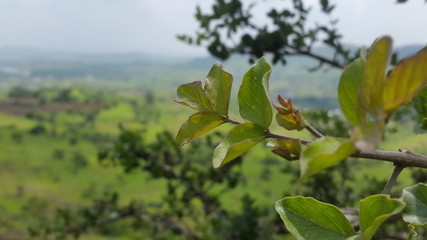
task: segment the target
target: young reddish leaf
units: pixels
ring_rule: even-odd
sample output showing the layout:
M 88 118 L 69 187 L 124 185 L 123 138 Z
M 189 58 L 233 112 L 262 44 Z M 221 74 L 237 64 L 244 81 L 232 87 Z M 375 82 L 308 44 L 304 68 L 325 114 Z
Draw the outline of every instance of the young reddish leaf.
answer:
M 278 112 L 276 115 L 276 120 L 278 124 L 288 130 L 300 130 L 304 129 L 307 125 L 305 121 L 302 117 L 299 110 L 293 107 L 292 102 L 291 100 L 286 100 L 279 95 L 278 100 L 280 104 L 280 106 L 274 104 L 274 106 Z
M 375 41 L 368 54 L 366 62 L 363 80 L 360 84 L 359 93 L 359 105 L 363 107 L 366 111 L 374 114 L 379 115 L 383 114 L 383 108 L 382 93 L 386 77 L 386 69 L 388 65 L 392 46 L 392 41 L 390 37 L 384 37 Z
M 341 76 L 338 88 L 338 96 L 340 105 L 343 112 L 347 119 L 353 126 L 357 126 L 362 122 L 366 122 L 366 111 L 358 106 L 358 91 L 364 74 L 365 68 L 366 60 L 362 58 L 358 58 L 349 65 L 344 70 Z
M 228 112 L 230 101 L 230 97 L 233 78 L 232 75 L 224 71 L 221 64 L 214 64 L 207 76 L 204 82 L 205 84 L 204 90 L 209 101 L 211 106 L 214 110 L 222 115 L 228 116 Z
M 272 119 L 272 110 L 269 98 L 268 97 L 268 83 L 271 72 L 271 66 L 263 57 L 244 75 L 242 83 L 239 90 L 238 97 L 239 106 L 240 114 L 245 120 L 256 123 L 267 129 L 271 123 Z
M 373 237 L 380 225 L 387 219 L 393 215 L 400 213 L 404 209 L 405 205 L 403 201 L 396 199 L 392 199 L 387 195 L 378 194 L 376 195 L 370 196 L 360 201 L 360 215 L 359 219 L 360 225 L 360 229 L 363 235 L 364 239 L 369 240 Z
M 195 82 L 184 84 L 178 87 L 177 91 L 178 99 L 176 99 L 176 102 L 194 109 L 201 111 L 211 111 L 213 110 L 208 100 L 202 87 L 202 82 L 200 81 L 195 81 Z
M 380 143 L 384 132 L 384 121 L 379 121 L 367 123 L 362 123 L 362 124 L 350 130 L 350 135 L 355 144 L 357 149 L 364 151 L 370 151 L 376 149 Z
M 205 112 L 201 111 L 203 112 L 198 112 L 190 116 L 188 120 L 183 123 L 177 135 L 175 140 L 178 144 L 183 145 L 210 131 L 221 124 L 226 123 L 223 117 L 214 112 Z
M 272 152 L 290 161 L 299 159 L 299 158 L 301 151 L 301 144 L 299 140 L 288 139 L 286 138 L 282 138 L 280 139 L 276 139 L 269 142 L 268 142 L 267 146 L 270 147 L 274 148 Z
M 417 95 L 427 84 L 427 49 L 423 49 L 413 56 L 405 59 L 398 63 L 392 72 L 388 77 L 386 84 L 383 91 L 383 99 L 385 110 L 389 115 L 393 112 L 400 106 L 409 101 Z
M 265 139 L 265 129 L 258 124 L 254 123 L 244 123 L 234 127 L 229 133 L 223 142 L 217 146 L 214 152 L 213 157 L 213 167 L 217 168 L 233 160 L 249 150 L 253 146 L 264 139 Z
M 315 141 L 303 151 L 300 161 L 301 179 L 306 178 L 319 172 L 324 169 L 335 165 L 349 156 L 356 150 L 352 141 L 350 140 L 341 141 L 335 138 L 325 137 Z

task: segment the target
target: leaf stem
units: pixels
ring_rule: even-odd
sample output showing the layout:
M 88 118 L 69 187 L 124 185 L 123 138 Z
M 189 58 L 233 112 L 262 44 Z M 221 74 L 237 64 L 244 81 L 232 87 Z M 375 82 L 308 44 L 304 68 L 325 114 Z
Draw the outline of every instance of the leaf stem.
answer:
M 405 167 L 406 166 L 400 165 L 395 165 L 395 167 L 392 174 L 385 187 L 383 191 L 381 192 L 384 194 L 390 194 L 390 191 L 393 185 L 395 184 L 398 177 L 401 172 Z
M 236 124 L 234 125 L 239 125 L 243 123 L 240 122 L 230 118 L 227 116 L 223 116 L 225 121 L 231 123 Z
M 278 139 L 282 138 L 299 141 L 303 144 L 305 145 L 309 145 L 311 142 L 311 141 L 303 139 L 297 138 L 292 137 L 276 133 L 272 132 L 271 132 L 268 130 L 266 130 L 266 137 L 269 138 L 274 138 Z M 242 124 L 242 123 L 236 120 L 232 119 L 228 117 L 224 117 L 224 120 L 227 122 L 232 123 L 236 125 L 238 125 Z

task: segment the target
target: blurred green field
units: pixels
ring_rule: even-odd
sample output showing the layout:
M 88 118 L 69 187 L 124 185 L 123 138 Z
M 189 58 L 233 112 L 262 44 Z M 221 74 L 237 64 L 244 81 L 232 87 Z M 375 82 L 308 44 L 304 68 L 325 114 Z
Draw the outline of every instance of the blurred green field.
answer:
M 120 131 L 118 125 L 131 129 L 145 129 L 148 141 L 153 140 L 157 134 L 166 130 L 175 133 L 191 112 L 172 101 L 161 100 L 151 105 L 137 104 L 133 106 L 127 97 L 118 102 L 98 111 L 92 121 L 87 121 L 87 116 L 67 111 L 60 111 L 53 114 L 37 114 L 20 116 L 5 114 L 0 114 L 0 182 L 5 183 L 0 190 L 0 208 L 3 213 L 0 217 L 0 236 L 13 239 L 14 233 L 25 237 L 27 228 L 39 220 L 39 215 L 49 215 L 57 207 L 89 204 L 96 196 L 100 196 L 106 190 L 119 193 L 121 202 L 126 203 L 132 200 L 142 199 L 147 202 L 158 202 L 166 190 L 164 182 L 160 180 L 151 180 L 142 172 L 125 173 L 120 167 L 98 163 L 97 150 L 100 144 L 93 137 L 113 139 Z M 289 176 L 280 173 L 280 168 L 272 167 L 268 169 L 268 180 L 260 177 L 265 169 L 264 160 L 268 158 L 279 158 L 259 146 L 248 154 L 242 167 L 243 174 L 248 177 L 246 183 L 221 198 L 230 209 L 238 209 L 242 195 L 249 194 L 255 198 L 260 206 L 273 206 L 274 201 L 282 197 L 284 189 L 288 188 Z M 225 132 L 231 126 L 224 126 L 220 128 Z M 135 111 L 136 107 L 142 107 L 142 112 Z M 89 234 L 81 239 L 91 239 Z M 43 130 L 35 131 L 41 126 Z M 211 167 L 211 163 L 207 163 L 207 167 Z M 16 239 L 25 239 L 18 236 Z M 134 100 L 139 101 L 137 96 Z
M 27 229 L 52 215 L 57 207 L 74 207 L 87 205 L 107 191 L 119 193 L 122 204 L 141 199 L 148 203 L 158 203 L 167 191 L 165 181 L 153 180 L 140 170 L 126 173 L 119 165 L 100 163 L 97 158 L 99 149 L 115 140 L 121 128 L 143 130 L 147 142 L 155 141 L 157 134 L 166 131 L 176 134 L 180 126 L 193 111 L 173 102 L 176 86 L 183 83 L 203 79 L 209 68 L 205 60 L 177 65 L 166 65 L 162 67 L 127 65 L 114 75 L 106 77 L 101 70 L 98 77 L 87 79 L 79 75 L 75 76 L 56 68 L 47 72 L 53 75 L 39 76 L 29 79 L 21 79 L 19 83 L 32 86 L 40 80 L 38 86 L 30 89 L 12 88 L 19 97 L 10 98 L 10 93 L 0 91 L 0 197 L 0 239 L 17 240 L 29 239 Z M 266 149 L 263 142 L 246 154 L 240 168 L 246 179 L 235 189 L 222 195 L 220 187 L 214 188 L 221 197 L 222 204 L 231 211 L 239 211 L 242 197 L 247 194 L 254 198 L 256 205 L 273 210 L 274 202 L 287 194 L 301 191 L 302 185 L 292 182 L 297 178 L 298 161 L 289 162 L 278 157 Z M 295 105 L 308 109 L 320 106 L 333 110 L 338 104 L 334 97 L 337 80 L 337 71 L 321 72 L 314 82 L 305 70 L 295 63 L 285 72 L 282 68 L 274 72 L 271 83 L 272 95 L 295 96 Z M 348 167 L 352 169 L 351 184 L 356 196 L 369 196 L 370 181 L 386 181 L 393 170 L 392 164 L 380 161 L 362 160 L 348 160 Z M 413 134 L 414 123 L 407 121 L 402 123 L 389 122 L 391 126 L 381 147 L 384 151 L 405 148 L 427 155 L 425 145 L 427 134 Z M 136 236 L 130 231 L 123 230 L 122 234 L 106 236 L 92 230 L 80 239 L 143 239 L 143 235 Z M 242 62 L 234 61 L 225 68 L 232 72 L 237 72 L 232 92 L 237 92 L 239 78 L 242 74 Z M 271 129 L 276 132 L 302 138 L 313 139 L 307 131 L 291 132 L 284 130 L 273 123 Z M 411 171 L 406 168 L 398 180 L 397 190 L 412 184 Z M 239 119 L 236 104 L 231 104 L 231 117 Z M 224 135 L 232 126 L 225 125 L 218 128 Z M 5 83 L 15 83 L 15 78 L 5 79 Z M 206 168 L 212 168 L 212 162 L 206 162 Z M 127 227 L 126 222 L 122 225 L 118 224 L 118 229 Z M 212 150 L 199 155 L 212 155 Z M 127 79 L 123 84 L 114 80 Z M 297 90 L 290 93 L 289 86 Z M 366 178 L 374 175 L 377 179 Z M 231 100 L 236 103 L 236 96 Z

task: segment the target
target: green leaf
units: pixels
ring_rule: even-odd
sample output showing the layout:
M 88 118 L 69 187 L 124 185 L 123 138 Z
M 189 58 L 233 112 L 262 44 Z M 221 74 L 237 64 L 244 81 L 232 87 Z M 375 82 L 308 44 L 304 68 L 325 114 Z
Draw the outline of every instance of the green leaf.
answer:
M 360 108 L 358 104 L 358 92 L 364 73 L 366 60 L 362 58 L 358 58 L 349 65 L 344 70 L 341 76 L 338 88 L 338 96 L 340 105 L 343 112 L 349 122 L 354 126 L 360 125 L 359 124 L 360 119 L 362 122 L 366 121 L 366 113 L 363 108 Z
M 413 56 L 405 59 L 399 63 L 397 65 L 389 76 L 383 91 L 383 99 L 385 111 L 390 114 L 396 110 L 400 106 L 411 100 L 413 98 L 427 85 L 427 49 L 423 49 Z
M 378 194 L 376 195 L 370 196 L 360 201 L 360 215 L 359 217 L 360 229 L 364 237 L 364 238 L 368 240 L 372 238 L 382 223 L 391 216 L 397 214 L 401 212 L 405 206 L 404 202 L 397 199 L 392 199 L 387 195 Z
M 211 111 L 213 110 L 207 98 L 203 89 L 202 88 L 202 82 L 200 81 L 195 81 L 195 82 L 184 84 L 178 87 L 177 91 L 178 99 L 176 99 L 176 102 L 194 109 L 201 111 Z
M 307 177 L 315 174 L 324 169 L 335 165 L 346 158 L 350 155 L 356 150 L 351 140 L 341 141 L 335 138 L 329 137 L 325 137 L 315 141 L 303 151 L 300 161 L 301 179 L 303 179 Z
M 419 183 L 415 185 L 410 187 L 408 187 L 403 189 L 403 201 L 407 204 L 403 215 L 403 219 L 405 222 L 419 224 L 423 224 L 421 225 L 427 224 L 427 185 L 423 183 Z
M 232 75 L 224 71 L 221 64 L 214 64 L 207 76 L 204 82 L 205 84 L 204 90 L 209 101 L 214 110 L 222 115 L 228 116 L 228 112 L 230 101 L 230 97 L 233 78 Z
M 339 209 L 332 205 L 318 201 L 310 197 L 305 197 L 297 196 L 295 197 L 287 197 L 277 201 L 275 205 L 276 210 L 282 219 L 287 229 L 296 239 L 313 240 L 344 240 L 356 234 L 350 223 Z
M 388 65 L 391 51 L 392 41 L 390 37 L 384 37 L 375 41 L 368 54 L 366 62 L 364 76 L 359 89 L 359 101 L 360 105 L 367 111 L 371 113 L 379 115 L 383 113 L 383 109 L 382 92 L 386 77 L 386 69 Z
M 266 137 L 264 128 L 259 125 L 255 123 L 244 123 L 234 127 L 229 133 L 223 142 L 217 146 L 214 152 L 213 157 L 213 167 L 217 168 L 233 160 L 249 150 L 252 147 L 256 144 L 261 141 Z
M 178 144 L 183 145 L 197 138 L 206 133 L 225 122 L 224 118 L 214 112 L 197 112 L 189 117 L 187 121 L 183 123 L 177 135 L 175 140 Z
M 244 75 L 242 83 L 239 90 L 238 97 L 240 114 L 245 120 L 256 123 L 260 125 L 265 128 L 268 128 L 271 123 L 272 119 L 272 109 L 268 95 L 268 83 L 271 72 L 271 66 L 263 57 Z
M 420 124 L 423 129 L 427 130 L 427 88 L 424 88 L 413 101 L 413 106 L 415 109 L 418 115 L 417 118 L 418 123 Z
M 375 122 L 363 123 L 359 126 L 355 127 L 350 130 L 350 135 L 357 149 L 364 151 L 370 151 L 376 149 L 380 143 L 384 132 L 384 121 L 377 121 Z
M 365 240 L 362 235 L 357 234 L 359 235 L 355 235 L 348 238 L 345 240 Z

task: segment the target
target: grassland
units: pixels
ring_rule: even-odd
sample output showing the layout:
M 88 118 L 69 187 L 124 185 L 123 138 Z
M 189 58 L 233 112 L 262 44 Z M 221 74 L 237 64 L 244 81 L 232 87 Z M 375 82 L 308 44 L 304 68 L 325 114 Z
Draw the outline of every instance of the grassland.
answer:
M 120 193 L 122 203 L 137 199 L 143 199 L 147 202 L 158 202 L 166 192 L 165 181 L 149 179 L 147 175 L 138 171 L 126 173 L 120 167 L 98 163 L 97 157 L 98 150 L 102 144 L 109 144 L 119 133 L 119 124 L 125 128 L 145 130 L 147 141 L 153 141 L 158 133 L 165 131 L 175 133 L 192 111 L 174 103 L 174 89 L 178 84 L 202 79 L 210 67 L 202 61 L 190 68 L 180 68 L 175 65 L 167 65 L 163 68 L 153 67 L 138 68 L 138 66 L 128 65 L 118 75 L 115 71 L 106 79 L 102 79 L 103 75 L 96 75 L 92 78 L 86 78 L 79 74 L 81 70 L 68 71 L 57 69 L 36 72 L 37 76 L 30 79 L 21 79 L 21 83 L 27 81 L 32 85 L 38 79 L 44 82 L 35 88 L 42 94 L 25 98 L 9 98 L 4 90 L 0 96 L 0 198 L 0 239 L 29 239 L 27 232 L 28 227 L 51 215 L 56 207 L 83 206 L 107 190 Z M 241 197 L 247 193 L 254 198 L 258 206 L 271 207 L 276 200 L 282 198 L 285 193 L 297 192 L 301 186 L 293 183 L 296 173 L 285 169 L 290 165 L 294 169 L 298 169 L 298 162 L 287 162 L 274 155 L 261 144 L 247 154 L 241 167 L 246 180 L 237 188 L 221 197 L 221 201 L 231 209 L 238 209 Z M 331 93 L 336 86 L 336 72 L 327 72 L 319 75 L 323 81 L 308 79 L 309 74 L 300 74 L 303 68 L 297 68 L 285 73 L 280 69 L 270 84 L 274 95 L 279 93 L 297 97 L 305 108 L 321 105 L 331 108 L 337 105 Z M 381 148 L 388 150 L 407 148 L 427 155 L 424 144 L 427 140 L 427 134 L 412 134 L 413 123 L 409 121 L 389 133 Z M 376 175 L 378 181 L 384 181 L 391 174 L 393 166 L 386 163 L 361 160 L 361 164 L 354 164 L 355 173 L 352 177 L 354 189 L 358 189 L 358 195 L 364 195 L 365 188 L 371 184 L 365 180 L 367 175 Z M 92 232 L 81 239 L 131 239 L 132 234 L 108 237 Z M 410 171 L 404 171 L 399 180 L 399 188 L 411 185 Z M 290 133 L 282 130 L 277 126 L 272 126 L 273 130 L 299 137 L 310 138 L 307 132 Z M 232 63 L 229 71 L 242 75 L 241 64 Z M 121 78 L 128 79 L 123 84 L 114 81 Z M 237 109 L 232 105 L 233 116 L 237 118 Z M 221 126 L 220 131 L 225 132 L 230 126 Z M 67 101 L 59 100 L 60 96 L 65 97 Z M 290 86 L 298 90 L 290 92 Z M 211 163 L 207 162 L 205 167 L 211 167 Z M 234 86 L 234 93 L 238 89 Z

